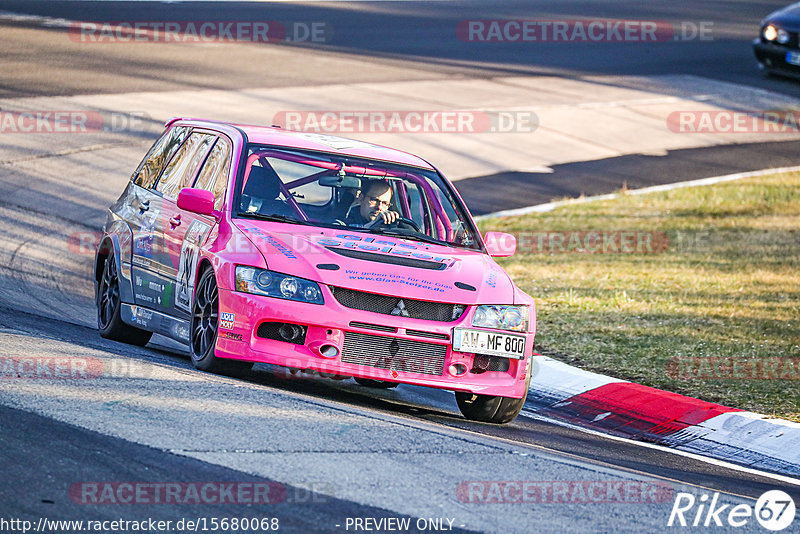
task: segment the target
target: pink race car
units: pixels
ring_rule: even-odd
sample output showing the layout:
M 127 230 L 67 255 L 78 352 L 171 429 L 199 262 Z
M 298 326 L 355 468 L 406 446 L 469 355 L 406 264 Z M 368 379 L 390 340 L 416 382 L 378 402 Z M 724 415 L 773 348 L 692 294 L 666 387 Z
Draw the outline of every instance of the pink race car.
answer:
M 110 208 L 95 264 L 98 323 L 101 336 L 144 346 L 155 332 L 188 344 L 195 368 L 213 372 L 228 372 L 260 362 L 342 378 L 353 377 L 362 385 L 389 388 L 401 383 L 453 390 L 462 413 L 471 420 L 506 424 L 517 416 L 527 396 L 535 331 L 535 304 L 491 258 L 515 253 L 515 237 L 491 231 L 482 238 L 455 187 L 427 162 L 410 154 L 358 141 L 264 127 L 237 125 L 203 120 L 173 119 L 137 168 L 121 197 Z

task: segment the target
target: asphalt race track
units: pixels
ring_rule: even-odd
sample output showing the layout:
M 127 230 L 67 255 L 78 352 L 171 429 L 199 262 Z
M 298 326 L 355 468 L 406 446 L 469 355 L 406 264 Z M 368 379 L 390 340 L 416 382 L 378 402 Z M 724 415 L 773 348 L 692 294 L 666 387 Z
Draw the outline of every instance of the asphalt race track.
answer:
M 269 64 L 250 62 L 257 57 L 245 49 L 235 58 L 212 52 L 200 55 L 167 47 L 144 47 L 139 50 L 112 50 L 102 54 L 81 54 L 80 60 L 63 66 L 56 33 L 32 43 L 4 31 L 6 57 L 19 66 L 11 79 L 3 79 L 3 90 L 18 94 L 33 95 L 132 91 L 144 87 L 161 90 L 189 85 L 219 88 L 259 87 L 268 85 L 325 84 L 333 80 L 349 83 L 361 80 L 409 79 L 410 71 L 422 70 L 429 76 L 488 76 L 526 74 L 574 76 L 591 74 L 638 75 L 686 73 L 798 95 L 800 88 L 790 81 L 764 78 L 756 69 L 750 44 L 764 15 L 786 4 L 772 0 L 698 3 L 684 0 L 654 6 L 633 1 L 601 2 L 570 0 L 557 3 L 511 0 L 498 6 L 485 2 L 275 2 L 87 2 L 32 0 L 4 0 L 0 6 L 4 11 L 92 21 L 139 21 L 268 20 L 286 23 L 320 22 L 328 26 L 325 43 L 303 41 L 282 45 L 288 48 L 322 50 L 355 56 L 367 61 L 375 70 L 297 69 L 300 64 L 292 62 L 292 54 L 277 54 Z M 532 18 L 558 20 L 576 17 L 668 21 L 679 27 L 711 22 L 712 39 L 691 38 L 691 32 L 678 33 L 667 43 L 537 43 L 534 48 L 517 42 L 468 44 L 454 37 L 457 24 L 465 20 Z M 54 69 L 69 69 L 95 74 L 66 80 L 52 76 Z M 37 69 L 26 68 L 24 60 L 31 58 L 35 50 Z M 220 71 L 236 76 L 219 76 Z M 111 68 L 115 76 L 106 76 Z
M 666 527 L 677 494 L 719 495 L 720 503 L 752 505 L 765 490 L 780 489 L 800 500 L 799 482 L 575 430 L 524 415 L 503 427 L 466 422 L 459 414 L 452 393 L 409 387 L 377 392 L 357 385 L 260 366 L 241 377 L 214 376 L 194 370 L 182 348 L 157 336 L 145 349 L 100 339 L 95 327 L 90 240 L 158 130 L 156 119 L 144 130 L 67 135 L 0 135 L 0 373 L 9 362 L 32 357 L 44 367 L 32 378 L 0 379 L 0 532 L 6 520 L 145 520 L 173 521 L 164 531 L 185 532 L 177 521 L 251 517 L 279 519 L 280 531 L 317 532 L 389 531 L 407 519 L 410 531 L 505 532 L 660 532 Z M 23 105 L 28 109 L 66 109 L 80 98 L 114 98 L 141 93 L 155 102 L 181 91 L 308 88 L 365 83 L 398 84 L 417 81 L 487 80 L 505 76 L 557 77 L 570 81 L 587 77 L 686 75 L 789 99 L 800 98 L 800 84 L 758 74 L 749 46 L 760 18 L 781 2 L 528 2 L 377 2 L 371 3 L 49 2 L 0 0 L 0 11 L 72 20 L 260 20 L 323 22 L 329 32 L 327 41 L 261 45 L 232 43 L 185 47 L 166 44 L 73 46 L 60 25 L 48 25 L 39 18 L 0 18 L 0 111 Z M 768 142 L 716 143 L 667 151 L 659 156 L 635 153 L 554 164 L 548 174 L 515 168 L 463 177 L 456 183 L 475 214 L 531 205 L 559 198 L 765 168 L 800 165 L 797 141 L 770 138 Z M 715 39 L 632 45 L 623 43 L 542 43 L 532 51 L 512 42 L 469 45 L 454 38 L 454 28 L 463 20 L 531 18 L 545 19 L 579 16 L 713 23 Z M 488 502 L 493 482 L 527 482 L 551 492 L 547 498 L 525 502 Z M 190 498 L 188 491 L 210 485 L 218 492 L 226 484 L 245 489 L 220 502 Z M 52 376 L 54 358 L 103 371 Z M 179 488 L 173 498 L 155 501 L 151 490 L 171 483 Z M 593 484 L 604 489 L 604 498 L 582 499 L 574 493 Z M 122 484 L 146 489 L 131 500 L 120 499 Z M 252 487 L 270 488 L 268 502 L 254 498 Z M 759 531 L 753 520 L 739 531 Z M 50 527 L 54 533 L 78 530 Z

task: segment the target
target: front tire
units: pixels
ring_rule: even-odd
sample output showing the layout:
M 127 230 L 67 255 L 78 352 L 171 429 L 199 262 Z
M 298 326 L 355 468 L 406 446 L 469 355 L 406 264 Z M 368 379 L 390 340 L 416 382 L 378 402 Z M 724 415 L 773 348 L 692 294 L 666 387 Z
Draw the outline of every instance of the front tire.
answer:
M 96 286 L 96 300 L 98 328 L 100 335 L 104 338 L 140 346 L 147 345 L 153 333 L 126 324 L 121 319 L 121 301 L 119 287 L 119 280 L 115 258 L 112 251 L 105 259 L 102 275 Z
M 192 316 L 190 330 L 190 351 L 192 364 L 196 369 L 217 374 L 228 374 L 245 372 L 252 368 L 252 363 L 218 358 L 215 354 L 215 350 L 218 332 L 219 304 L 219 294 L 213 269 L 204 270 L 197 284 L 192 309 Z
M 525 393 L 521 399 L 461 392 L 455 392 L 456 400 L 460 410 L 466 419 L 475 421 L 498 424 L 505 424 L 514 420 L 523 408 L 528 392 L 532 373 L 532 369 L 529 363 L 528 375 L 526 381 Z

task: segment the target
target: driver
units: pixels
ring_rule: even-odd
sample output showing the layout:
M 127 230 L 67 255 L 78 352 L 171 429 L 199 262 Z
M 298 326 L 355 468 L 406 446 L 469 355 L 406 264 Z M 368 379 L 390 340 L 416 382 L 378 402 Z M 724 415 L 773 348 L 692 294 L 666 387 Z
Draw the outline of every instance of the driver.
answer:
M 371 182 L 368 186 L 361 194 L 357 202 L 350 211 L 344 222 L 350 226 L 356 226 L 369 228 L 382 224 L 391 224 L 396 222 L 402 217 L 398 212 L 389 210 L 393 192 L 389 182 L 384 180 L 377 180 Z

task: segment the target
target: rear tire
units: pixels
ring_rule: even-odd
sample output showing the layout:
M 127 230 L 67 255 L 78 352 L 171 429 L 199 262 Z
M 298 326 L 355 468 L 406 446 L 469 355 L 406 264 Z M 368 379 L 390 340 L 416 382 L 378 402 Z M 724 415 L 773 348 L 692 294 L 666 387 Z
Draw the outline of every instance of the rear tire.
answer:
M 522 398 L 514 398 L 459 392 L 455 392 L 456 400 L 460 410 L 466 419 L 475 421 L 498 424 L 505 424 L 514 420 L 523 408 L 528 392 L 532 371 L 530 362 L 526 382 L 525 392 Z
M 385 389 L 396 388 L 399 384 L 395 382 L 374 380 L 370 379 L 366 379 L 358 377 L 354 377 L 354 380 L 359 384 L 365 387 L 375 388 L 380 389 Z
M 153 333 L 128 325 L 121 320 L 121 301 L 119 287 L 119 281 L 115 258 L 113 252 L 106 257 L 101 277 L 96 286 L 96 300 L 98 328 L 100 335 L 104 338 L 140 346 L 147 345 Z
M 190 352 L 192 364 L 196 369 L 217 374 L 236 374 L 248 372 L 253 366 L 252 362 L 224 359 L 216 357 L 215 352 L 218 330 L 219 306 L 218 302 L 219 294 L 213 269 L 209 268 L 204 270 L 197 284 L 192 309 L 192 316 L 190 328 Z

